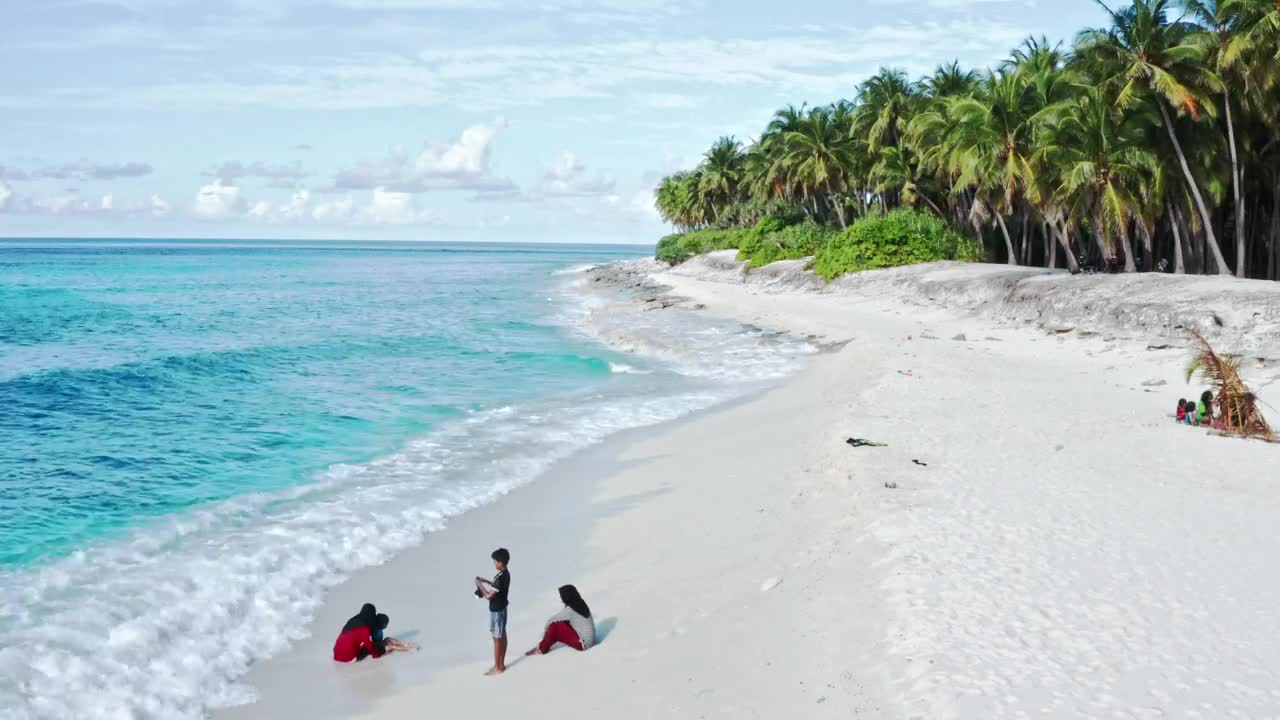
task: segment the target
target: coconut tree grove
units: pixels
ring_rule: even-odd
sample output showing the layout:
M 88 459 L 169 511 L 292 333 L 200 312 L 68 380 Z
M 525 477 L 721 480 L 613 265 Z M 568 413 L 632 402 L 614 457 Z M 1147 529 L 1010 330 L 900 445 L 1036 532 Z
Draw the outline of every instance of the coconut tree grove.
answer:
M 1161 271 L 1280 280 L 1280 3 L 1275 0 L 1137 0 L 1121 7 L 1105 4 L 1107 23 L 1081 31 L 1070 46 L 1030 38 L 995 68 L 977 71 L 948 62 L 923 79 L 886 67 L 854 89 L 852 98 L 827 105 L 782 107 L 754 141 L 719 138 L 696 169 L 664 177 L 656 191 L 656 209 L 680 231 L 745 228 L 779 217 L 840 231 L 861 219 L 906 207 L 938 218 L 952 230 L 977 241 L 988 260 L 1021 265 L 1128 272 Z

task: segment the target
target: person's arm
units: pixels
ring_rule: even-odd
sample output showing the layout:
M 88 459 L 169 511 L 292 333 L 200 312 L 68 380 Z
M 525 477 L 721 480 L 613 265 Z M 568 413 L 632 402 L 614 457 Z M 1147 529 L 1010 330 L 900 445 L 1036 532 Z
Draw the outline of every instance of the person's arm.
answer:
M 387 652 L 399 651 L 402 652 L 407 652 L 416 650 L 416 646 L 393 638 L 387 638 L 384 643 Z

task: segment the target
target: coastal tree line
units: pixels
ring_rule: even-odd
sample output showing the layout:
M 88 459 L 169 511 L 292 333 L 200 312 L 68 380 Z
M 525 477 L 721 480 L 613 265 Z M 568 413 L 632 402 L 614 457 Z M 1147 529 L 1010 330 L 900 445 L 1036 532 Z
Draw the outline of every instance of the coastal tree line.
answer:
M 904 208 L 936 216 L 952 230 L 975 238 L 990 258 L 1012 264 L 1056 267 L 1213 274 L 1280 280 L 1280 2 L 1273 0 L 1139 0 L 1115 9 L 1097 0 L 1107 13 L 1107 25 L 1082 30 L 1070 47 L 1031 37 L 994 69 L 976 71 L 952 62 L 917 80 L 887 67 L 857 87 L 853 99 L 817 106 L 789 106 L 778 110 L 758 138 L 746 143 L 726 136 L 713 143 L 696 169 L 664 177 L 656 190 L 656 208 L 679 231 L 745 228 L 782 217 L 839 231 L 864 218 Z

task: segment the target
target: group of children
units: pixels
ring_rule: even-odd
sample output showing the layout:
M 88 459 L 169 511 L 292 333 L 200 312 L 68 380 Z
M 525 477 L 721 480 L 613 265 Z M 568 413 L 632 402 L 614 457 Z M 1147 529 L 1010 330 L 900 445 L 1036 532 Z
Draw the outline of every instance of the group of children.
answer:
M 389 624 L 389 616 L 378 614 L 373 604 L 365 604 L 360 613 L 350 619 L 342 629 L 334 645 L 334 661 L 350 662 L 379 657 L 390 652 L 416 650 L 416 646 L 382 636 Z M 547 621 L 541 642 L 525 655 L 545 654 L 558 642 L 584 652 L 595 644 L 595 625 L 590 609 L 573 584 L 559 587 L 559 594 L 564 607 Z M 481 577 L 475 577 L 475 596 L 488 601 L 490 634 L 493 640 L 494 663 L 485 675 L 496 675 L 505 672 L 507 637 L 506 628 L 511 576 L 507 567 L 511 554 L 503 547 L 490 554 L 497 572 L 492 580 Z
M 1195 400 L 1180 399 L 1177 406 L 1176 419 L 1178 423 L 1196 426 L 1214 426 L 1213 409 L 1213 392 L 1206 390 L 1201 396 L 1198 404 Z

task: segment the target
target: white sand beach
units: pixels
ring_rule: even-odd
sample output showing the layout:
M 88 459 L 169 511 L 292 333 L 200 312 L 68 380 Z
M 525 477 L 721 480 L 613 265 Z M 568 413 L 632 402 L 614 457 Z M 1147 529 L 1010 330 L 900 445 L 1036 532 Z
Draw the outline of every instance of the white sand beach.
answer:
M 1183 382 L 1187 353 L 1180 343 L 1149 341 L 1138 323 L 1121 329 L 1087 317 L 1069 332 L 955 302 L 909 303 L 870 282 L 862 291 L 812 293 L 800 282 L 742 283 L 732 270 L 695 264 L 660 277 L 687 306 L 765 327 L 848 344 L 813 359 L 807 369 L 765 394 L 652 430 L 628 433 L 559 465 L 537 482 L 457 520 L 421 548 L 357 576 L 334 592 L 291 655 L 264 663 L 249 676 L 263 699 L 218 717 L 355 716 L 379 719 L 488 716 L 580 718 L 1280 718 L 1280 538 L 1274 529 L 1280 502 L 1280 445 L 1220 437 L 1172 423 L 1175 402 L 1203 389 Z M 423 652 L 345 667 L 326 660 L 332 629 L 355 611 L 370 586 Z M 505 677 L 489 678 L 485 610 L 469 594 L 471 576 L 488 571 L 487 552 L 500 543 L 512 549 L 511 665 Z M 604 640 L 586 654 L 560 648 L 547 657 L 521 658 L 557 607 L 555 587 L 575 583 L 593 608 Z M 1277 357 L 1245 363 L 1249 380 L 1271 406 L 1280 406 Z M 1237 338 L 1263 354 L 1271 341 L 1251 325 Z M 959 281 L 972 283 L 1002 268 L 972 266 Z M 851 436 L 888 446 L 851 448 Z M 1112 279 L 1081 277 L 1079 287 Z

